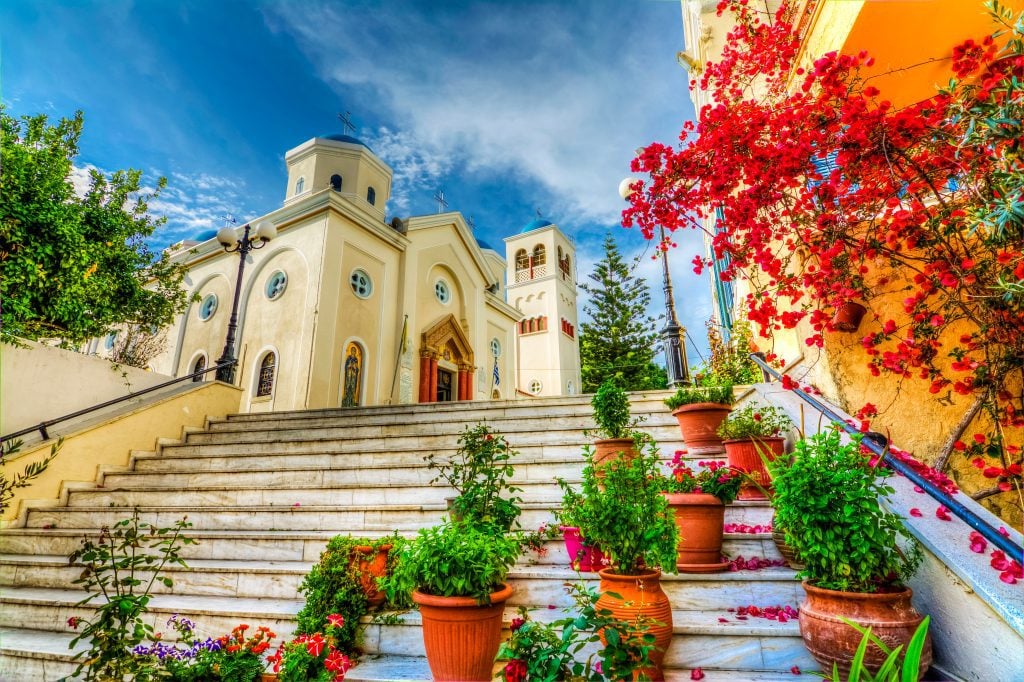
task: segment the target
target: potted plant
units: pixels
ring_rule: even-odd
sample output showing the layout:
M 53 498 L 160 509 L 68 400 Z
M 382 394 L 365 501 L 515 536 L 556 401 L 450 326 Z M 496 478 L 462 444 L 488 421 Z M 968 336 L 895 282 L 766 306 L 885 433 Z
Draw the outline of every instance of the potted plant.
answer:
M 630 403 L 627 393 L 610 378 L 601 384 L 591 401 L 596 429 L 594 464 L 601 464 L 616 457 L 634 458 L 643 436 L 634 429 L 643 420 L 630 417 Z
M 351 667 L 352 661 L 339 646 L 338 637 L 345 625 L 345 618 L 340 614 L 329 614 L 323 631 L 309 634 L 302 634 L 281 645 L 277 652 L 268 658 L 278 682 L 307 682 L 313 680 L 340 682 Z
M 780 408 L 763 406 L 755 403 L 730 413 L 716 431 L 722 439 L 729 465 L 745 472 L 751 477 L 740 489 L 739 500 L 764 499 L 770 494 L 770 479 L 763 461 L 772 460 L 784 453 L 784 434 L 793 427 L 792 422 Z
M 723 451 L 722 443 L 717 434 L 718 427 L 730 412 L 734 398 L 734 394 L 731 383 L 719 386 L 683 387 L 664 401 L 678 421 L 683 439 L 690 454 L 697 456 L 720 455 Z
M 872 628 L 874 635 L 891 645 L 907 644 L 923 619 L 911 606 L 912 591 L 902 583 L 920 563 L 921 551 L 895 514 L 881 510 L 879 499 L 893 492 L 882 480 L 892 472 L 862 453 L 858 437 L 844 443 L 838 430 L 825 431 L 798 442 L 789 461 L 776 460 L 768 465 L 776 487 L 773 504 L 778 522 L 785 530 L 786 540 L 804 566 L 800 573 L 807 596 L 799 611 L 800 630 L 809 652 L 828 671 L 835 665 L 846 674 L 862 637 L 857 630 L 842 622 L 842 618 Z M 875 672 L 885 661 L 885 652 L 872 644 L 865 653 L 865 666 Z M 931 641 L 925 641 L 921 669 L 926 670 L 931 659 Z
M 573 489 L 562 479 L 557 480 L 563 491 L 563 499 L 558 514 L 561 523 L 559 527 L 562 532 L 571 567 L 575 570 L 582 572 L 597 572 L 606 565 L 607 561 L 599 547 L 588 542 L 582 535 L 579 527 L 587 523 L 583 517 L 587 512 L 588 508 L 583 502 L 581 494 Z
M 725 570 L 729 564 L 722 554 L 725 506 L 734 502 L 744 478 L 739 472 L 716 461 L 699 462 L 700 470 L 696 472 L 686 464 L 683 451 L 677 451 L 671 465 L 670 474 L 662 478 L 662 488 L 678 529 L 677 556 L 676 568 L 682 573 L 711 573 Z
M 652 667 L 643 671 L 653 680 L 663 679 L 661 665 L 672 638 L 672 613 L 669 601 L 660 584 L 661 570 L 675 572 L 677 531 L 666 501 L 660 491 L 658 450 L 655 444 L 649 442 L 633 460 L 616 459 L 607 464 L 595 465 L 592 461 L 584 468 L 580 499 L 584 512 L 579 516 L 580 530 L 585 538 L 601 547 L 609 562 L 609 567 L 599 571 L 601 580 L 598 607 L 612 612 L 617 619 L 633 621 L 643 617 L 652 623 L 646 632 L 654 636 L 654 649 L 650 654 Z M 604 478 L 599 481 L 596 469 L 604 469 Z
M 519 556 L 519 543 L 513 538 L 494 531 L 493 527 L 481 526 L 464 520 L 424 529 L 400 551 L 395 571 L 381 582 L 390 599 L 409 594 L 421 610 L 424 647 L 434 680 L 487 681 L 491 679 L 493 661 L 499 647 L 504 603 L 513 593 L 512 587 L 505 584 L 506 575 Z
M 511 484 L 510 479 L 514 471 L 510 462 L 518 453 L 510 448 L 504 437 L 483 423 L 465 429 L 458 438 L 459 447 L 456 455 L 446 461 L 440 461 L 433 453 L 426 458 L 428 468 L 438 470 L 438 475 L 432 480 L 431 484 L 443 481 L 455 489 L 457 494 L 450 502 L 452 519 L 490 525 L 507 532 L 519 516 L 521 499 L 515 495 L 522 490 Z

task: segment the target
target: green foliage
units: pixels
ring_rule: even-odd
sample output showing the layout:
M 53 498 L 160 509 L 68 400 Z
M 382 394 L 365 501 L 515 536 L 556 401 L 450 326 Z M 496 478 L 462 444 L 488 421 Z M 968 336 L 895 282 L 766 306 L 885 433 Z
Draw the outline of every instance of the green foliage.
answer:
M 397 563 L 393 573 L 380 583 L 391 600 L 410 594 L 415 589 L 436 596 L 456 596 L 473 597 L 481 604 L 489 603 L 490 594 L 500 588 L 519 555 L 519 543 L 514 538 L 495 532 L 492 526 L 479 527 L 467 521 L 449 523 L 420 530 L 417 537 L 406 545 L 397 556 Z
M 129 519 L 119 521 L 111 528 L 103 527 L 97 538 L 84 537 L 81 548 L 70 554 L 69 563 L 83 565 L 82 575 L 71 583 L 81 585 L 89 594 L 75 606 L 89 605 L 97 610 L 92 619 L 73 617 L 69 622 L 73 627 L 86 626 L 71 642 L 68 648 L 74 648 L 80 640 L 89 640 L 90 648 L 75 655 L 75 660 L 85 657 L 73 673 L 76 678 L 84 673 L 86 680 L 120 680 L 131 674 L 135 680 L 148 680 L 154 671 L 140 666 L 130 649 L 152 640 L 153 627 L 143 621 L 152 588 L 157 581 L 168 587 L 173 585 L 172 579 L 161 573 L 168 564 L 187 567 L 178 554 L 181 547 L 196 542 L 182 533 L 192 525 L 183 518 L 169 528 L 159 528 L 141 521 L 137 507 Z
M 726 405 L 731 405 L 735 398 L 732 385 L 728 384 L 720 386 L 686 387 L 679 388 L 676 393 L 663 401 L 672 411 L 684 405 L 700 403 L 714 403 Z
M 612 379 L 603 382 L 591 400 L 594 416 L 598 429 L 597 433 L 601 438 L 614 439 L 633 437 L 632 429 L 640 423 L 643 419 L 637 418 L 630 420 L 630 404 L 628 396 Z
M 654 636 L 646 633 L 652 621 L 641 617 L 638 621 L 621 621 L 614 618 L 610 610 L 597 608 L 598 592 L 584 583 L 576 583 L 565 586 L 575 601 L 574 611 L 566 617 L 547 624 L 530 619 L 528 609 L 519 607 L 520 617 L 513 620 L 511 636 L 500 647 L 496 660 L 509 662 L 495 677 L 506 680 L 525 680 L 541 682 L 591 682 L 634 679 L 634 672 L 650 665 L 649 654 L 654 648 Z M 584 647 L 592 651 L 580 660 Z M 607 643 L 601 644 L 602 632 Z
M 832 682 L 917 682 L 920 674 L 921 659 L 926 641 L 930 617 L 925 616 L 907 645 L 905 657 L 900 661 L 903 645 L 899 645 L 893 649 L 873 634 L 871 630 L 844 618 L 842 620 L 863 635 L 862 639 L 852 660 L 848 676 L 843 679 L 835 663 L 831 675 L 816 672 L 812 674 Z M 873 644 L 886 655 L 886 659 L 874 674 L 865 666 L 864 660 L 869 644 Z
M 821 432 L 797 443 L 791 458 L 780 458 L 767 462 L 775 491 L 773 504 L 778 525 L 785 530 L 785 539 L 805 568 L 798 574 L 822 589 L 870 593 L 897 586 L 916 569 L 921 557 L 919 549 L 897 516 L 881 509 L 878 499 L 894 492 L 881 481 L 892 471 L 877 466 L 860 449 L 859 438 L 844 444 L 838 431 L 834 429 Z M 901 550 L 897 543 L 901 537 L 907 540 L 909 551 Z
M 589 296 L 582 310 L 589 320 L 581 323 L 580 348 L 582 391 L 586 393 L 595 391 L 608 378 L 625 390 L 647 390 L 664 387 L 657 373 L 652 370 L 657 337 L 654 319 L 646 314 L 650 301 L 650 295 L 646 282 L 641 278 L 633 276 L 631 269 L 623 260 L 611 235 L 607 235 L 603 243 L 605 255 L 588 277 L 593 283 L 580 282 L 580 288 Z
M 695 380 L 702 386 L 746 385 L 761 382 L 763 378 L 760 368 L 750 357 L 752 333 L 749 323 L 741 317 L 733 323 L 729 342 L 724 339 L 720 330 L 713 320 L 709 319 L 706 323 L 710 354 L 708 361 L 695 371 Z
M 10 479 L 0 470 L 0 513 L 6 510 L 17 489 L 28 487 L 33 480 L 44 472 L 63 446 L 63 438 L 59 438 L 51 447 L 50 453 L 45 458 L 27 465 L 21 473 L 17 473 Z M 8 457 L 20 451 L 24 441 L 17 439 L 6 442 L 0 445 L 0 467 L 6 466 Z
M 738 410 L 733 410 L 726 418 L 718 428 L 717 433 L 723 440 L 769 438 L 781 436 L 793 427 L 793 423 L 781 408 L 760 405 L 755 403 Z
M 677 529 L 661 489 L 662 478 L 659 474 L 658 446 L 650 442 L 633 460 L 618 458 L 597 467 L 590 463 L 584 468 L 581 492 L 577 494 L 565 481 L 560 481 L 564 495 L 574 506 L 570 516 L 576 520 L 582 536 L 590 543 L 599 547 L 609 559 L 613 570 L 619 574 L 632 575 L 656 568 L 675 573 Z M 605 477 L 599 479 L 595 468 L 600 468 Z M 592 461 L 591 451 L 587 448 L 587 460 Z
M 731 504 L 737 497 L 744 478 L 740 472 L 714 461 L 706 462 L 704 467 L 697 472 L 688 466 L 681 451 L 675 455 L 670 475 L 662 479 L 662 489 L 666 492 L 675 494 L 684 493 L 703 493 L 715 496 L 724 504 Z
M 492 525 L 501 531 L 508 531 L 516 521 L 520 513 L 521 498 L 515 495 L 522 490 L 509 482 L 514 472 L 514 467 L 510 462 L 518 453 L 510 448 L 503 435 L 493 432 L 486 424 L 478 424 L 465 430 L 459 436 L 459 448 L 455 456 L 446 462 L 439 462 L 433 453 L 426 458 L 429 469 L 436 469 L 440 472 L 430 483 L 444 481 L 456 490 L 457 496 L 452 504 L 452 513 L 455 518 L 478 524 Z
M 358 546 L 369 546 L 375 550 L 386 544 L 393 545 L 388 557 L 388 573 L 393 569 L 398 555 L 406 541 L 396 534 L 380 538 L 361 538 L 344 535 L 334 536 L 304 579 L 298 591 L 305 596 L 305 603 L 297 615 L 296 634 L 310 634 L 324 631 L 328 624 L 328 617 L 334 613 L 343 616 L 344 625 L 334 628 L 335 647 L 348 654 L 354 652 L 361 641 L 360 619 L 369 611 L 369 605 L 361 582 L 354 548 Z M 404 603 L 395 606 L 404 607 L 408 605 Z
M 152 192 L 142 189 L 140 170 L 117 171 L 108 176 L 90 168 L 90 185 L 83 199 L 76 195 L 70 178 L 83 126 L 82 112 L 51 126 L 45 115 L 25 116 L 19 120 L 5 113 L 0 105 L 0 165 L 3 169 L 3 181 L 0 185 L 0 257 L 5 275 L 0 280 L 0 298 L 5 302 L 0 317 L 0 338 L 60 338 L 72 345 L 104 334 L 121 323 L 166 327 L 187 304 L 187 294 L 181 287 L 184 268 L 150 252 L 144 241 L 164 220 L 150 217 L 147 206 L 167 184 L 161 177 Z

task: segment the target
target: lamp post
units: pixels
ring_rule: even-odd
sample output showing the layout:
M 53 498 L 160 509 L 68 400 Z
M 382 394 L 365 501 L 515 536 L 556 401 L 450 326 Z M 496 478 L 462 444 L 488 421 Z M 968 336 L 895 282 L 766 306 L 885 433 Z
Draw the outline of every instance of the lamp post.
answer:
M 665 351 L 669 388 L 691 385 L 685 348 L 685 331 L 677 317 L 670 274 L 667 251 L 662 250 L 663 276 L 663 288 L 665 297 L 666 315 L 667 322 L 660 335 Z M 637 182 L 636 178 L 628 177 L 619 184 L 619 195 L 627 201 L 634 191 L 633 183 Z M 666 239 L 664 227 L 659 225 L 661 243 L 664 244 Z
M 247 223 L 243 228 L 242 238 L 238 239 L 236 227 L 228 225 L 220 229 L 217 234 L 217 239 L 227 253 L 239 253 L 239 261 L 236 282 L 225 344 L 221 357 L 217 361 L 219 366 L 216 373 L 216 379 L 234 385 L 236 370 L 234 345 L 237 326 L 237 315 L 242 279 L 246 257 L 251 250 L 262 248 L 268 242 L 276 236 L 276 228 L 270 221 L 264 220 L 256 225 L 255 233 L 250 237 L 251 226 Z

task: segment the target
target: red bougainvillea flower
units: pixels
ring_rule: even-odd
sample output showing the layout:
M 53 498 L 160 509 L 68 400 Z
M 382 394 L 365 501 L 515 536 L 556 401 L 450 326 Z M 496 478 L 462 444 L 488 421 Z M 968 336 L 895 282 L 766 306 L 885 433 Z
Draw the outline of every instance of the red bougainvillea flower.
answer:
M 690 675 L 690 679 L 696 681 L 702 680 L 706 677 L 701 667 L 699 667 L 692 670 Z
M 790 668 L 790 672 L 794 675 L 801 675 L 802 673 L 799 667 L 795 665 Z
M 979 553 L 984 553 L 987 546 L 987 542 L 981 534 L 976 531 L 972 531 L 969 536 L 970 542 L 970 548 L 972 552 Z
M 909 510 L 909 514 L 914 517 L 922 517 L 923 515 L 919 508 L 912 508 Z
M 943 505 L 939 505 L 935 512 L 935 516 L 939 519 L 945 521 L 951 521 L 952 519 L 948 508 Z

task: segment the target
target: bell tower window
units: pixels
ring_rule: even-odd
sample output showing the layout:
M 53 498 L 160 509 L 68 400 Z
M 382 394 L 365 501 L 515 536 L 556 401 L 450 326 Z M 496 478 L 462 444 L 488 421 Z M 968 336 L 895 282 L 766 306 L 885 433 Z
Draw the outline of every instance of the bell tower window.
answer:
M 342 188 L 343 181 L 342 176 L 338 174 L 333 174 L 330 179 L 330 186 L 333 191 L 340 192 Z

